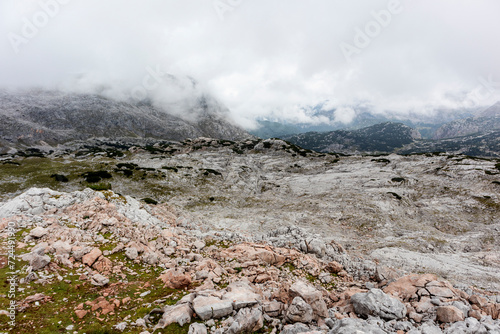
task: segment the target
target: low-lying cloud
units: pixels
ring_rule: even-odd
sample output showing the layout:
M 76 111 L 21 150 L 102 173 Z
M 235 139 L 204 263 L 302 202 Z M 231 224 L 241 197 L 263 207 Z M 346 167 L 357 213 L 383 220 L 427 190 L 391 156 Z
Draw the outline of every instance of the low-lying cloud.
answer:
M 358 105 L 368 105 L 374 113 L 399 116 L 414 115 L 428 116 L 447 110 L 459 110 L 489 105 L 500 99 L 500 44 L 496 43 L 500 22 L 497 17 L 500 10 L 500 4 L 497 0 L 459 1 L 362 0 L 354 2 L 335 0 L 290 1 L 170 0 L 104 0 L 5 0 L 0 3 L 0 85 L 4 87 L 40 86 L 82 92 L 97 92 L 118 99 L 132 101 L 146 96 L 182 115 L 197 99 L 208 94 L 213 95 L 230 108 L 234 120 L 251 127 L 255 118 L 271 117 L 297 122 L 317 122 L 323 119 L 306 111 L 325 102 L 336 111 L 334 121 L 350 123 Z M 159 68 L 166 74 L 157 82 L 150 72 Z M 346 57 L 346 44 L 358 49 Z

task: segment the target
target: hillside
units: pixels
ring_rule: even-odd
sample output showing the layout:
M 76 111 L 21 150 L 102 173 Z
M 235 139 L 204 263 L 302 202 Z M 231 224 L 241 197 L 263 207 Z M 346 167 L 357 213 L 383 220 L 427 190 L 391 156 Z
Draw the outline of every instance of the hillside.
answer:
M 387 122 L 352 131 L 340 130 L 322 133 L 314 132 L 285 137 L 285 139 L 299 146 L 319 152 L 335 152 L 348 154 L 355 152 L 392 152 L 396 149 L 408 144 L 420 137 L 419 132 L 403 124 Z
M 74 140 L 83 140 L 94 137 L 111 138 L 121 137 L 142 138 L 151 138 L 180 141 L 201 136 L 205 136 L 223 139 L 243 139 L 251 136 L 240 128 L 229 121 L 229 113 L 227 109 L 211 97 L 202 97 L 195 102 L 190 110 L 185 110 L 190 119 L 172 115 L 168 111 L 143 102 L 135 104 L 115 101 L 98 95 L 82 94 L 72 94 L 53 91 L 27 91 L 15 93 L 0 91 L 0 146 L 8 147 L 19 145 L 38 145 L 42 142 L 54 145 Z
M 484 134 L 492 131 L 496 131 L 500 130 L 500 102 L 497 102 L 496 104 L 479 113 L 474 117 L 454 121 L 441 126 L 434 135 L 434 139 L 443 139 L 461 137 L 476 134 Z

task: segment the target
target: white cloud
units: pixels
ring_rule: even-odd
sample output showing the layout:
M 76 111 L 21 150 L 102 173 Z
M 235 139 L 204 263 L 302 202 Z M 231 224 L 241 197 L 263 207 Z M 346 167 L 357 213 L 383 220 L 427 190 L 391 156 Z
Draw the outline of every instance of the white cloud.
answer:
M 201 92 L 208 91 L 227 105 L 238 122 L 250 126 L 252 119 L 271 115 L 294 121 L 314 121 L 303 109 L 328 100 L 346 112 L 335 116 L 341 122 L 348 122 L 352 115 L 351 108 L 360 102 L 369 103 L 377 113 L 412 114 L 430 114 L 441 108 L 459 108 L 472 105 L 488 105 L 500 98 L 500 68 L 500 44 L 496 43 L 500 24 L 498 17 L 500 2 L 495 0 L 461 1 L 401 0 L 402 11 L 350 62 L 346 61 L 339 46 L 343 42 L 352 43 L 357 26 L 362 28 L 374 18 L 371 12 L 387 9 L 390 1 L 359 0 L 355 2 L 335 0 L 290 0 L 225 2 L 236 4 L 221 20 L 211 0 L 151 0 L 147 2 L 136 0 L 64 0 L 29 0 L 25 1 L 5 0 L 0 2 L 0 86 L 54 86 L 81 91 L 98 88 L 123 99 L 127 98 L 130 91 L 142 83 L 149 67 L 161 66 L 165 71 L 181 78 L 194 77 L 200 82 Z M 19 52 L 15 53 L 8 37 L 12 33 L 22 36 L 23 28 L 45 9 L 41 4 L 53 4 L 57 1 L 61 3 L 57 13 L 25 43 L 18 45 Z M 188 95 L 189 90 L 167 87 L 155 89 L 154 97 L 172 104 Z M 489 88 L 481 81 L 491 77 Z M 176 109 L 182 112 L 182 102 Z
M 348 124 L 352 122 L 354 119 L 356 115 L 356 113 L 354 109 L 346 107 L 342 107 L 335 110 L 334 119 L 335 122 L 339 122 L 344 124 Z

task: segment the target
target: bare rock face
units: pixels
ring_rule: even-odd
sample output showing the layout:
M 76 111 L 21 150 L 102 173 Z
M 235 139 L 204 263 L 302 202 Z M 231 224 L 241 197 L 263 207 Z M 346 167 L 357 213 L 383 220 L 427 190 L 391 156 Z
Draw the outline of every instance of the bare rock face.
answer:
M 310 323 L 313 319 L 313 311 L 312 307 L 308 304 L 300 297 L 295 297 L 293 300 L 286 313 L 286 319 L 290 322 L 294 323 L 297 322 L 306 323 Z
M 111 203 L 112 192 L 101 193 L 88 191 L 54 195 L 50 190 L 36 190 L 15 199 L 8 206 L 16 211 L 16 205 L 25 210 L 25 201 L 30 203 L 30 210 L 42 210 L 27 227 L 46 226 L 49 233 L 40 240 L 23 231 L 24 242 L 19 242 L 20 258 L 47 272 L 41 273 L 29 272 L 30 268 L 21 274 L 20 284 L 28 291 L 30 281 L 33 289 L 42 284 L 56 285 L 63 282 L 80 286 L 92 284 L 100 296 L 83 296 L 80 306 L 71 305 L 71 316 L 86 322 L 112 315 L 122 324 L 144 328 L 145 332 L 155 332 L 175 323 L 182 326 L 201 319 L 205 324 L 189 326 L 192 334 L 221 333 L 236 334 L 257 332 L 266 322 L 266 330 L 287 334 L 384 333 L 436 334 L 442 331 L 447 334 L 466 332 L 479 333 L 494 332 L 500 330 L 500 299 L 495 293 L 458 285 L 454 286 L 434 275 L 410 275 L 402 277 L 396 272 L 383 273 L 368 260 L 362 268 L 353 266 L 346 251 L 332 241 L 327 243 L 299 228 L 284 228 L 266 241 L 258 242 L 250 237 L 223 231 L 213 232 L 200 223 L 188 225 L 194 218 L 176 208 L 158 205 L 152 208 L 131 198 L 121 198 Z M 166 300 L 150 292 L 163 288 L 160 278 L 169 289 L 164 298 L 182 298 L 174 305 L 163 306 Z M 149 314 L 132 322 L 126 316 L 132 308 L 151 307 Z M 319 239 L 317 245 L 326 244 L 324 254 L 303 249 L 301 245 L 310 245 L 313 238 Z M 18 306 L 24 310 L 36 301 L 47 303 L 50 299 L 42 300 L 29 296 Z M 122 256 L 128 247 L 136 249 L 139 255 L 133 260 Z M 153 277 L 145 281 L 137 271 L 137 264 Z M 26 220 L 26 215 L 17 215 L 7 220 Z M 364 273 L 365 278 L 353 278 L 352 272 Z M 137 298 L 129 298 L 131 285 Z M 102 226 L 112 218 L 115 224 Z M 45 252 L 53 254 L 53 264 Z M 166 270 L 156 279 L 158 270 Z M 215 243 L 202 241 L 216 239 Z M 73 279 L 76 272 L 79 282 Z M 370 289 L 377 286 L 384 290 Z M 121 253 L 118 258 L 111 254 Z
M 160 107 L 156 107 L 150 104 L 132 104 L 109 99 L 99 95 L 87 94 L 72 94 L 56 91 L 29 91 L 14 93 L 0 91 L 0 103 L 3 107 L 0 111 L 0 121 L 3 125 L 2 134 L 0 138 L 0 144 L 10 141 L 10 145 L 20 143 L 18 138 L 22 138 L 30 145 L 37 144 L 42 141 L 52 145 L 69 141 L 97 137 L 115 138 L 120 137 L 145 137 L 181 141 L 187 138 L 203 137 L 202 136 L 232 140 L 252 137 L 247 132 L 235 125 L 230 119 L 228 109 L 214 98 L 208 95 L 199 99 L 186 113 L 192 113 L 189 120 L 185 120 Z M 34 132 L 34 128 L 44 130 Z
M 357 314 L 365 318 L 369 316 L 377 316 L 381 318 L 390 320 L 395 319 L 402 319 L 406 314 L 406 306 L 400 301 L 385 294 L 382 290 L 376 289 L 372 289 L 367 293 L 359 293 L 352 296 L 351 301 Z

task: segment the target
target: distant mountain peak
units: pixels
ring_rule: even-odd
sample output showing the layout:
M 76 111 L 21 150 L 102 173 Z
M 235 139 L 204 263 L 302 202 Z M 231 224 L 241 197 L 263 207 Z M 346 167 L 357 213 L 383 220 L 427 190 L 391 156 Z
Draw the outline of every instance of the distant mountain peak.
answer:
M 500 117 L 500 100 L 493 105 L 482 111 L 476 116 L 480 117 Z

